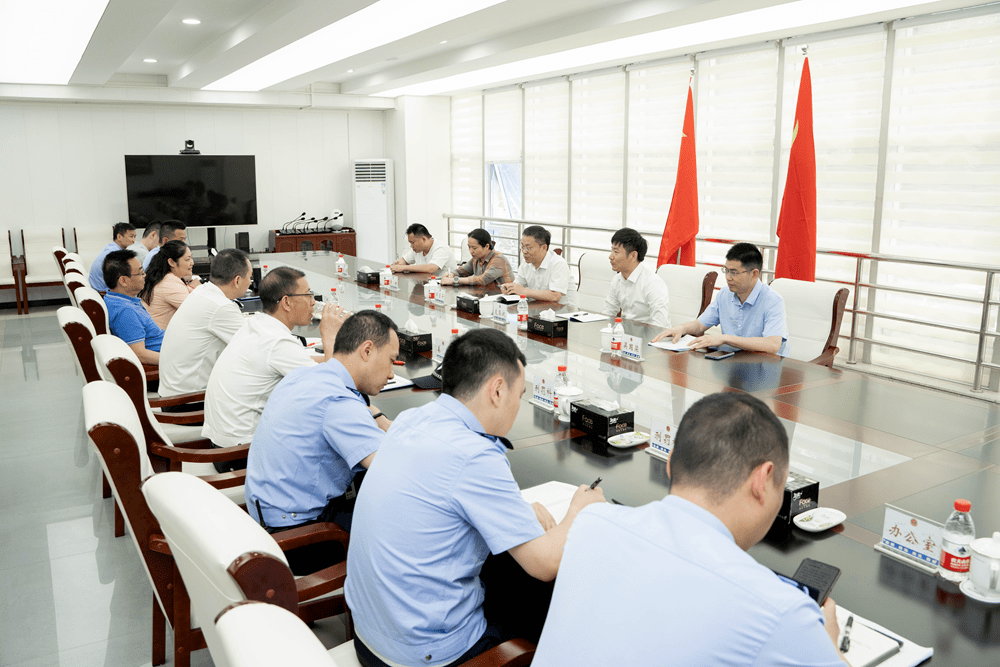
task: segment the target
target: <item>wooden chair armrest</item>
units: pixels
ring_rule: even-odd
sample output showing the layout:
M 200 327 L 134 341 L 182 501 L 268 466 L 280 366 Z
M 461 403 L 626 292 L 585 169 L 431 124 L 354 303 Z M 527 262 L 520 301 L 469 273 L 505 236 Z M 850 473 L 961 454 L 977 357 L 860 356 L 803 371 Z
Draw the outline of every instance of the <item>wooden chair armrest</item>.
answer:
M 231 488 L 245 485 L 246 469 L 199 477 L 217 489 Z
M 147 381 L 155 380 L 159 380 L 159 375 L 158 366 L 152 365 L 143 364 L 143 368 Z
M 301 602 L 313 599 L 337 590 L 343 587 L 346 580 L 346 560 L 295 580 L 298 599 Z
M 324 542 L 336 541 L 343 545 L 346 551 L 349 544 L 349 534 L 338 525 L 331 522 L 326 522 L 306 525 L 272 534 L 279 547 L 284 551 L 286 551 L 308 545 Z
M 167 446 L 161 443 L 150 443 L 150 453 L 173 461 L 190 462 L 200 462 L 211 463 L 246 458 L 250 445 L 249 443 L 226 448 L 207 449 Z
M 178 413 L 155 413 L 156 418 L 159 423 L 178 424 L 182 425 L 187 424 L 199 424 L 204 422 L 204 410 L 199 411 Z
M 464 663 L 461 667 L 526 667 L 530 665 L 536 649 L 535 645 L 524 639 L 519 638 L 507 641 L 487 651 Z
M 152 551 L 167 555 L 171 555 L 171 551 L 163 535 L 157 534 L 151 534 L 149 537 L 149 547 Z
M 172 407 L 189 403 L 199 402 L 205 400 L 205 391 L 200 391 L 174 395 L 176 396 L 153 398 L 149 399 L 149 403 L 152 408 Z

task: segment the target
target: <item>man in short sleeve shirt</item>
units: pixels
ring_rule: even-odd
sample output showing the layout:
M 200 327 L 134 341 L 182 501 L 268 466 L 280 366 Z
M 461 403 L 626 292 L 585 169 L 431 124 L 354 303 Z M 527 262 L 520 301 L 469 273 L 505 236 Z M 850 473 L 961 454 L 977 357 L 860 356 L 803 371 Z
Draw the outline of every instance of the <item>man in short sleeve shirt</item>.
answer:
M 454 271 L 457 265 L 453 251 L 444 243 L 434 240 L 429 231 L 423 224 L 415 223 L 407 227 L 406 234 L 411 250 L 395 261 L 391 266 L 391 270 L 395 273 L 403 272 L 432 273 L 444 274 L 450 271 Z
M 149 265 L 152 260 L 159 252 L 163 245 L 171 240 L 175 240 L 183 242 L 187 242 L 186 230 L 186 226 L 183 222 L 176 220 L 169 220 L 162 223 L 160 229 L 160 234 L 159 245 L 150 250 L 142 261 L 143 270 L 148 270 Z
M 108 254 L 103 261 L 103 273 L 104 281 L 113 287 L 105 294 L 105 302 L 108 312 L 111 333 L 125 341 L 135 352 L 141 363 L 149 365 L 158 365 L 164 332 L 153 320 L 137 296 L 144 286 L 145 274 L 134 252 L 130 250 L 118 250 Z
M 113 241 L 105 246 L 96 257 L 90 267 L 89 280 L 91 287 L 100 292 L 107 292 L 110 288 L 103 276 L 103 262 L 109 253 L 125 249 L 129 249 L 135 240 L 136 233 L 134 225 L 124 222 L 118 222 L 113 227 Z
M 567 293 L 570 279 L 569 268 L 565 260 L 550 248 L 551 233 L 543 227 L 535 225 L 525 228 L 521 238 L 521 247 L 523 259 L 518 268 L 514 282 L 501 285 L 501 291 L 505 294 L 515 294 L 542 301 L 558 302 Z
M 578 488 L 566 518 L 556 526 L 548 513 L 525 502 L 510 472 L 504 436 L 513 424 L 524 388 L 524 357 L 510 338 L 498 330 L 480 329 L 465 334 L 449 345 L 442 367 L 442 396 L 434 403 L 402 413 L 393 423 L 361 488 L 354 514 L 345 591 L 356 627 L 356 649 L 361 665 L 441 666 L 459 664 L 507 639 L 499 628 L 503 619 L 486 619 L 483 612 L 484 590 L 478 575 L 488 554 L 508 553 L 530 576 L 547 581 L 555 576 L 566 531 L 581 508 L 604 499 L 600 489 Z
M 699 337 L 690 345 L 691 349 L 712 348 L 766 352 L 784 357 L 788 355 L 788 333 L 783 298 L 760 280 L 763 258 L 757 247 L 749 243 L 738 243 L 727 252 L 724 272 L 729 290 L 720 291 L 704 312 L 697 319 L 666 330 L 654 338 L 653 343 L 670 335 L 675 343 L 688 334 Z M 704 335 L 705 331 L 716 324 L 720 325 L 722 335 Z
M 844 667 L 837 649 L 839 634 L 835 603 L 829 598 L 821 609 L 811 597 L 754 560 L 746 551 L 766 535 L 782 503 L 790 456 L 784 426 L 760 400 L 746 394 L 725 392 L 707 396 L 688 408 L 679 426 L 667 470 L 671 480 L 671 493 L 665 499 L 635 508 L 604 505 L 587 508 L 577 518 L 569 534 L 546 623 L 532 664 L 536 667 L 563 667 L 569 665 L 793 665 L 801 667 Z

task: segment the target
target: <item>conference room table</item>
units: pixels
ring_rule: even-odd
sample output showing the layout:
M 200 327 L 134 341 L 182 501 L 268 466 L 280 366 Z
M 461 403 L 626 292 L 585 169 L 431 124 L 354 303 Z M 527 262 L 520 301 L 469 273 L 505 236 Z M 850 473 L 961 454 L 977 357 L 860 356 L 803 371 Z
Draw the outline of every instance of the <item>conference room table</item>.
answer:
M 553 480 L 577 485 L 601 477 L 605 497 L 633 507 L 661 499 L 670 492 L 665 461 L 646 452 L 647 445 L 619 449 L 590 437 L 529 400 L 534 379 L 555 378 L 557 365 L 566 363 L 572 384 L 583 389 L 583 397 L 612 400 L 635 412 L 636 429 L 648 432 L 652 419 L 677 426 L 688 406 L 709 393 L 741 390 L 761 399 L 778 414 L 790 437 L 791 469 L 820 482 L 819 505 L 842 510 L 848 517 L 842 525 L 823 533 L 809 533 L 794 527 L 780 536 L 770 536 L 749 551 L 761 564 L 790 575 L 805 557 L 833 564 L 843 572 L 831 595 L 840 605 L 923 646 L 935 648 L 929 665 L 1000 665 L 1000 608 L 962 595 L 957 586 L 873 550 L 881 536 L 886 503 L 943 523 L 955 498 L 970 499 L 978 536 L 1000 530 L 1000 408 L 994 404 L 762 353 L 740 352 L 730 358 L 714 362 L 695 352 L 676 353 L 645 346 L 642 361 L 614 358 L 600 350 L 600 331 L 608 322 L 569 323 L 567 338 L 548 338 L 455 309 L 456 294 L 497 294 L 497 287 L 442 287 L 444 305 L 425 299 L 428 274 L 399 274 L 397 291 L 355 282 L 356 268 L 367 266 L 376 271 L 384 265 L 347 256 L 348 273 L 338 279 L 334 252 L 260 254 L 255 261 L 270 268 L 285 265 L 304 270 L 313 293 L 324 294 L 336 286 L 341 304 L 351 311 L 374 307 L 376 303 L 402 328 L 409 320 L 436 340 L 477 327 L 505 329 L 525 354 L 527 391 L 509 436 L 514 448 L 508 455 L 514 477 L 523 489 Z M 390 418 L 434 400 L 439 392 L 402 389 L 380 393 L 373 401 Z M 560 303 L 530 302 L 528 312 L 588 310 L 599 313 L 599 305 L 571 293 Z M 427 375 L 437 365 L 429 356 L 402 354 L 397 374 L 409 378 Z M 624 322 L 626 333 L 649 341 L 660 329 L 642 323 Z M 318 336 L 316 322 L 297 333 Z

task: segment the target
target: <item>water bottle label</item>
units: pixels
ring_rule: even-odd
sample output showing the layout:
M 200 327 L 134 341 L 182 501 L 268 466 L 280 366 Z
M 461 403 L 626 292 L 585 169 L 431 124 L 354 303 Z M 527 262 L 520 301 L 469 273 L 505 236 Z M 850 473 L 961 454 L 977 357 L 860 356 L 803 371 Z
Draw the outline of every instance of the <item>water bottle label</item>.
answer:
M 518 313 L 518 322 L 527 322 L 528 317 L 527 313 Z
M 611 348 L 614 352 L 615 351 L 621 350 L 621 342 L 620 340 L 612 339 Z
M 953 554 L 943 549 L 941 555 L 941 567 L 946 570 L 953 572 L 965 573 L 969 572 L 971 559 L 971 556 L 960 554 L 967 554 L 968 550 L 964 545 L 958 547 L 959 554 Z

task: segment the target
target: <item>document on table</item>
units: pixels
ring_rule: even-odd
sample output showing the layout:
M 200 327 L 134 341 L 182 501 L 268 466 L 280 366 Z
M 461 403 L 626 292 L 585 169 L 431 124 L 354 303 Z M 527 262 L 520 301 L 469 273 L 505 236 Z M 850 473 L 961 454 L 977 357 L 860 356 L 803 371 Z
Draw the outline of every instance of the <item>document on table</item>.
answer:
M 564 313 L 557 313 L 555 317 L 577 322 L 594 322 L 606 320 L 607 316 L 600 314 L 596 314 L 585 311 L 576 311 L 578 312 Z
M 561 522 L 567 514 L 573 495 L 578 488 L 573 485 L 556 481 L 549 482 L 522 490 L 522 495 L 528 503 L 539 502 L 547 509 L 557 523 Z
M 394 374 L 393 380 L 388 381 L 381 391 L 383 393 L 387 391 L 404 388 L 414 384 L 412 380 Z
M 877 664 L 886 667 L 914 667 L 933 655 L 933 648 L 922 647 L 887 629 L 855 614 L 850 639 L 850 648 L 843 654 L 852 667 L 872 667 Z M 837 617 L 842 636 L 851 612 L 837 605 Z
M 673 343 L 671 338 L 662 340 L 658 342 L 650 342 L 649 345 L 662 349 L 677 352 L 688 351 L 691 345 L 696 338 L 695 336 L 689 334 L 682 337 L 677 343 Z

